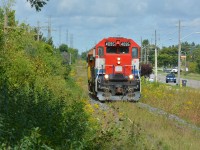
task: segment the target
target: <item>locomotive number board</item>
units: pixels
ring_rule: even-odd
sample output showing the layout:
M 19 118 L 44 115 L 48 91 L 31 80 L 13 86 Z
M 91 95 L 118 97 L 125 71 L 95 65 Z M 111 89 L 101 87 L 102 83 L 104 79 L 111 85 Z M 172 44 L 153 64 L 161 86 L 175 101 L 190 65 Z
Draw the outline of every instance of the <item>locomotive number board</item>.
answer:
M 130 46 L 130 42 L 121 42 L 121 46 Z
M 130 46 L 130 42 L 122 42 L 121 41 L 120 46 L 126 46 L 126 47 Z M 108 46 L 116 46 L 116 43 L 114 42 L 106 42 L 105 45 Z
M 116 72 L 122 72 L 122 66 L 116 66 L 115 69 Z
M 114 42 L 106 42 L 105 45 L 108 46 L 116 46 L 116 43 Z

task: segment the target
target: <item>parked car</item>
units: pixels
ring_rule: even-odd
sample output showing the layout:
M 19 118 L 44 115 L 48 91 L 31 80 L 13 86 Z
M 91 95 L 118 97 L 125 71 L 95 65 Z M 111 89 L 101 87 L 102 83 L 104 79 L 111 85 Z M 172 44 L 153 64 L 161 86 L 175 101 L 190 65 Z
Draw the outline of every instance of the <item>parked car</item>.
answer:
M 166 83 L 171 82 L 172 82 L 176 83 L 176 79 L 175 74 L 171 73 L 169 74 L 167 74 L 166 77 Z
M 163 68 L 163 72 L 170 73 L 172 69 L 170 68 Z
M 179 71 L 177 70 L 179 69 L 175 68 L 171 70 L 171 73 L 177 73 Z

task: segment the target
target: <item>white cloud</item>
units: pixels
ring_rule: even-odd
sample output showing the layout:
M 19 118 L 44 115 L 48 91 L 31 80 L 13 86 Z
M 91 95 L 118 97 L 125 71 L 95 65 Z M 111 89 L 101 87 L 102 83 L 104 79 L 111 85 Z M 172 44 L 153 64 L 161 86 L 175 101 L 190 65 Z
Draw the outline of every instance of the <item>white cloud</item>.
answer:
M 125 36 L 133 37 L 135 39 L 140 39 L 140 37 L 151 39 L 154 32 L 156 28 L 160 34 L 164 34 L 169 33 L 177 29 L 177 25 L 179 18 L 182 22 L 182 25 L 187 27 L 188 32 L 192 31 L 196 31 L 200 30 L 200 23 L 199 12 L 200 0 L 181 0 L 183 1 L 167 0 L 163 1 L 157 0 L 103 0 L 51 0 L 43 7 L 41 12 L 36 12 L 34 8 L 31 8 L 29 3 L 25 0 L 16 0 L 16 9 L 17 19 L 22 20 L 27 18 L 27 22 L 33 25 L 37 25 L 38 19 L 41 23 L 41 25 L 47 25 L 47 20 L 50 15 L 52 19 L 52 26 L 55 30 L 55 28 L 62 27 L 63 31 L 68 29 L 69 33 L 74 35 L 74 47 L 85 50 L 85 46 L 86 47 L 90 48 L 91 44 L 95 44 L 94 39 L 97 43 L 103 37 L 120 35 Z M 58 32 L 53 32 L 55 43 L 58 43 L 59 39 Z M 183 28 L 183 33 L 185 29 L 187 28 Z

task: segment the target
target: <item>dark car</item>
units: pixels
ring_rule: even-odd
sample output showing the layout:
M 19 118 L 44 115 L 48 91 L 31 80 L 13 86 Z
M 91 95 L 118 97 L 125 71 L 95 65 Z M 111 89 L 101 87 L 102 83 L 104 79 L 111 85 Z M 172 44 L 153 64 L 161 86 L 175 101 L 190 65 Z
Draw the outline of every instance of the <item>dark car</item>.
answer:
M 172 82 L 176 83 L 176 79 L 175 74 L 174 74 L 170 73 L 172 74 L 167 74 L 166 77 L 166 83 L 171 82 Z

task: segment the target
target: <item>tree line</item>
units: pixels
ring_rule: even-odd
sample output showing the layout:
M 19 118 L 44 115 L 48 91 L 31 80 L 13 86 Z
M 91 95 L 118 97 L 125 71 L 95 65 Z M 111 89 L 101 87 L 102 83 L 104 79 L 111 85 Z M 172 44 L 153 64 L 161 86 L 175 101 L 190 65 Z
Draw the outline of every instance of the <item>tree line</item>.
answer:
M 196 73 L 200 73 L 200 45 L 193 42 L 192 43 L 184 42 L 182 43 L 181 44 L 181 60 L 182 68 L 184 68 L 186 66 L 189 70 L 189 72 Z M 163 47 L 161 48 L 157 47 L 158 51 L 158 66 L 161 67 L 166 68 L 170 68 L 177 67 L 178 61 L 178 45 L 171 45 L 173 46 Z M 142 59 L 144 63 L 145 61 L 145 51 L 148 58 L 148 63 L 146 60 L 146 64 L 147 63 L 154 65 L 155 59 L 155 45 L 149 44 L 149 42 L 148 40 L 144 40 L 142 44 L 143 49 L 142 54 L 143 58 Z

